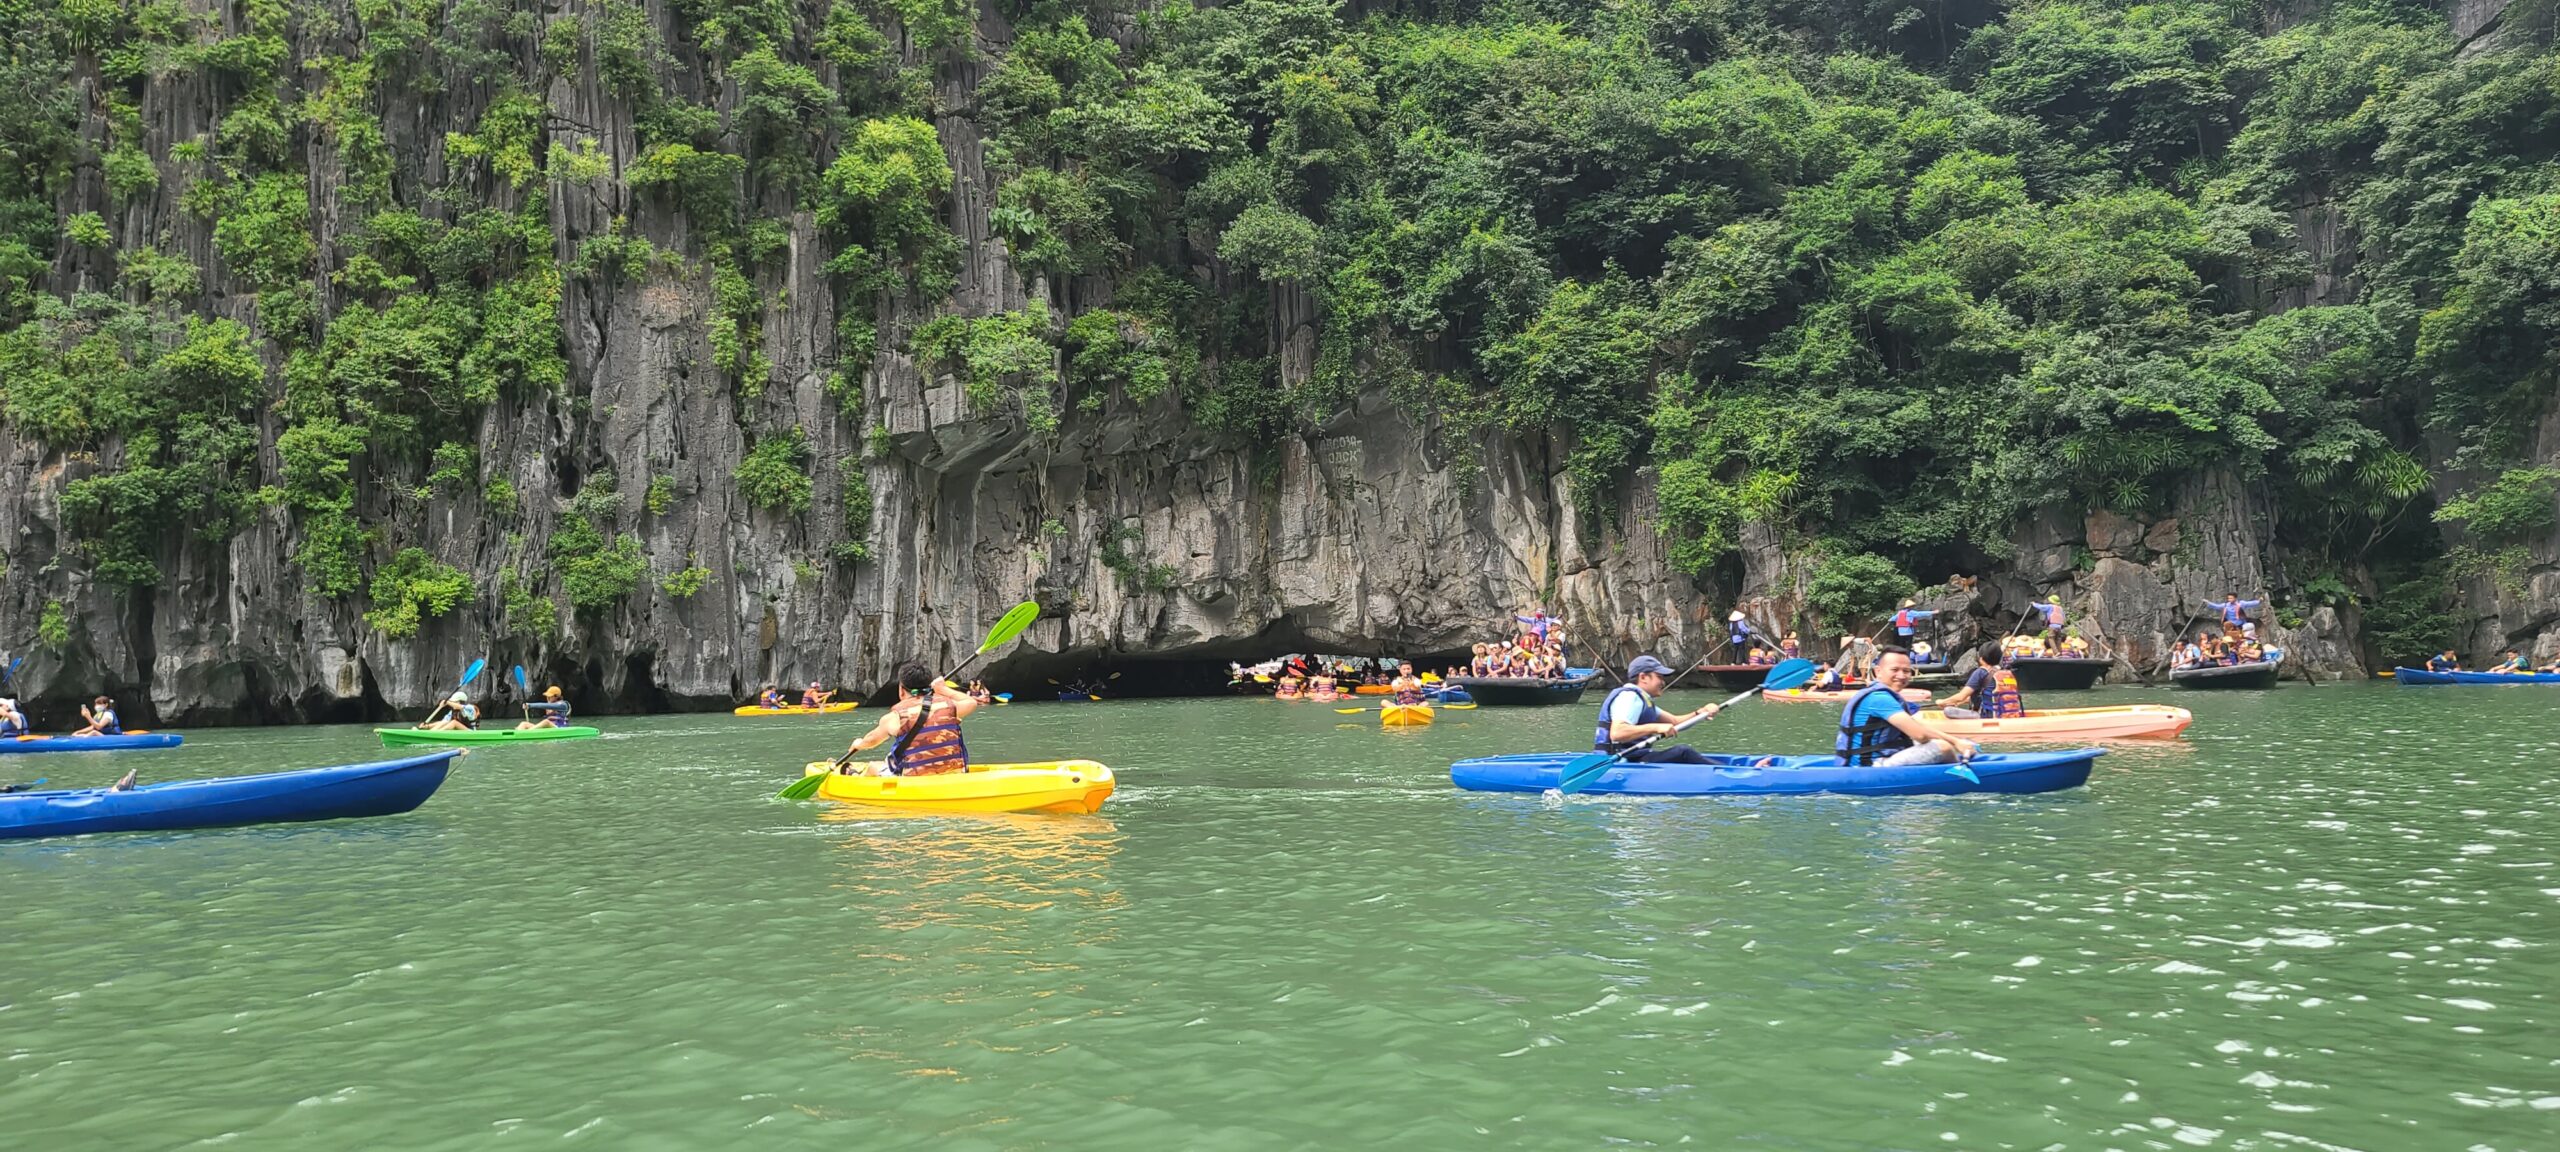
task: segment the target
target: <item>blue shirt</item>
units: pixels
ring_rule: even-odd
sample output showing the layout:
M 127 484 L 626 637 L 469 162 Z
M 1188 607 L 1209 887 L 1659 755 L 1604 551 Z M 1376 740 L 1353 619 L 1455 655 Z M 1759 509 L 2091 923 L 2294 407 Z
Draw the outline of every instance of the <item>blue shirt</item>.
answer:
M 1885 719 L 1895 714 L 1917 714 L 1919 707 L 1889 692 L 1872 692 L 1863 696 L 1845 716 L 1842 723 L 1844 727 L 1859 727 L 1871 722 Z

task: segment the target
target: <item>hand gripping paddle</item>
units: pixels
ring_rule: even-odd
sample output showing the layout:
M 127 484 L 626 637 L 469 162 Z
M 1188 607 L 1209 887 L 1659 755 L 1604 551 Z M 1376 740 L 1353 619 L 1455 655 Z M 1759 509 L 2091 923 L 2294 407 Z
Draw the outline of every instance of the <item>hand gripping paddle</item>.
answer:
M 1561 771 L 1557 791 L 1570 795 L 1593 783 L 1610 767 L 1668 735 L 1673 735 L 1709 717 L 1701 715 L 1678 724 L 1672 733 L 1662 733 L 1646 739 L 1617 754 L 1611 755 L 1594 752 L 1568 762 Z M 1801 686 L 1810 681 L 1818 668 L 1811 660 L 1798 658 L 1783 661 L 1772 667 L 1759 686 L 1728 699 L 1719 707 L 1728 708 L 1767 691 L 1780 691 Z

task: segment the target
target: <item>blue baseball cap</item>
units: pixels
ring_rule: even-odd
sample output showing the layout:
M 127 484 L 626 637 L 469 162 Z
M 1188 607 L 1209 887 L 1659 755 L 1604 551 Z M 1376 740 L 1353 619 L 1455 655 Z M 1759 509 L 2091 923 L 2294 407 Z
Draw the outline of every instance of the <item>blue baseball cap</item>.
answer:
M 1630 680 L 1647 673 L 1670 675 L 1674 670 L 1652 655 L 1640 655 L 1628 665 L 1627 678 Z

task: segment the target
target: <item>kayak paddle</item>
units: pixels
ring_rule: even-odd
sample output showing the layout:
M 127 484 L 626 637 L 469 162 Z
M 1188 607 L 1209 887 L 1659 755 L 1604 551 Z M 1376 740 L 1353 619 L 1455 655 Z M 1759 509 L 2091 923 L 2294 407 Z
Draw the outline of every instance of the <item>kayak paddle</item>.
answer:
M 1018 637 L 1039 616 L 1036 602 L 1025 601 L 1010 609 L 993 627 L 983 643 L 942 679 L 958 675 L 986 653 Z M 777 794 L 780 799 L 798 801 L 814 796 L 826 775 L 840 769 L 855 753 L 850 749 L 832 763 L 827 773 L 808 774 L 788 785 Z
M 1614 755 L 1592 752 L 1569 762 L 1561 770 L 1557 791 L 1566 794 L 1574 793 L 1594 782 L 1605 770 L 1668 735 L 1675 735 L 1709 716 L 1702 714 L 1677 724 L 1672 733 L 1660 733 L 1645 739 Z M 1730 708 L 1765 691 L 1780 691 L 1801 686 L 1812 678 L 1818 668 L 1812 661 L 1798 658 L 1783 661 L 1772 667 L 1759 686 L 1734 696 L 1723 703 L 1719 708 Z
M 25 656 L 19 656 L 11 661 L 4 672 L 0 672 L 0 687 L 12 685 L 16 674 L 24 662 Z
M 530 695 L 529 682 L 523 666 L 517 665 L 512 668 L 512 677 L 518 691 L 525 719 L 530 721 Z
M 475 659 L 467 668 L 458 682 L 455 691 L 463 691 L 481 674 L 485 667 L 486 659 Z M 422 729 L 437 719 L 449 701 L 439 701 L 436 707 L 425 720 L 420 721 L 415 727 Z

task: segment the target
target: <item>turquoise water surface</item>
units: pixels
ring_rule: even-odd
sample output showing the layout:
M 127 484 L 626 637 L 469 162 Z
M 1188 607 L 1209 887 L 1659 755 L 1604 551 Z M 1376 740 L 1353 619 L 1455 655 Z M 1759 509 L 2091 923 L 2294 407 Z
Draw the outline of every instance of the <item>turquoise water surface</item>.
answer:
M 1485 1147 L 2528 1149 L 2560 1147 L 2558 689 L 2291 685 L 2269 693 L 2053 692 L 2037 704 L 2168 701 L 2198 713 L 2186 740 L 2109 754 L 2086 789 L 2035 797 L 1677 801 L 1480 795 L 1448 786 L 1452 758 L 1587 744 L 1591 709 L 1477 709 L 1416 730 L 1265 699 L 1014 705 L 971 721 L 977 759 L 1103 759 L 1122 789 L 1096 816 L 931 818 L 771 800 L 772 792 L 871 723 L 871 710 L 835 718 L 606 717 L 604 739 L 477 751 L 418 813 L 369 821 L 0 844 L 9 908 L 0 937 L 0 1087 L 10 1147 L 53 1149 L 909 1148 L 966 1149 Z M 203 730 L 174 752 L 0 758 L 0 778 L 101 785 L 132 764 L 161 779 L 384 758 L 364 728 Z M 1753 703 L 1690 733 L 1715 751 L 1798 751 L 1828 743 L 1831 709 Z

